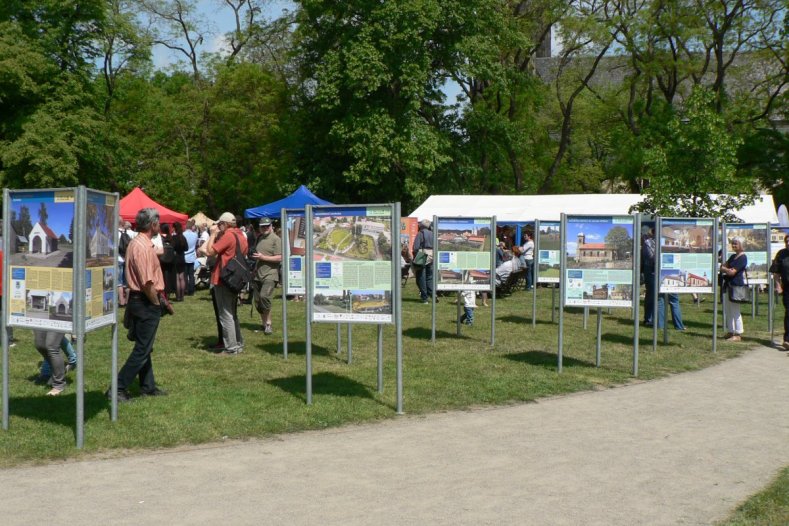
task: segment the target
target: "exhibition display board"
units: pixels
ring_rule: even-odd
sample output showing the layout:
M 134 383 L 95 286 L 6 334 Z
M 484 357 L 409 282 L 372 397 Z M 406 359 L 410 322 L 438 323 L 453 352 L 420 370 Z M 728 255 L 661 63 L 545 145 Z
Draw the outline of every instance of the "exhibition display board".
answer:
M 630 307 L 633 314 L 638 313 L 639 297 L 637 288 L 640 265 L 638 239 L 634 234 L 640 231 L 640 215 L 608 215 L 602 216 L 562 214 L 560 228 L 561 266 L 561 302 L 559 318 L 558 359 L 558 371 L 562 370 L 563 355 L 564 307 L 572 306 L 588 308 L 597 306 L 596 366 L 601 364 L 602 307 Z M 633 375 L 638 375 L 638 343 L 639 321 L 637 315 L 633 315 Z
M 399 263 L 399 247 L 396 243 L 398 257 L 394 258 L 392 241 L 393 212 L 391 206 L 366 206 L 362 207 L 314 207 L 311 220 L 312 234 L 312 294 L 309 299 L 312 313 L 311 322 L 393 323 L 392 279 L 394 262 Z
M 304 280 L 304 260 L 306 252 L 306 226 L 304 210 L 283 209 L 281 215 L 281 230 L 283 237 L 282 243 L 284 272 L 282 272 L 283 286 L 283 293 L 287 295 L 304 295 L 306 291 Z
M 727 251 L 733 238 L 739 237 L 743 239 L 743 248 L 748 260 L 747 275 L 749 285 L 763 285 L 768 284 L 768 271 L 772 257 L 771 248 L 771 230 L 768 224 L 727 223 L 725 226 Z
M 713 219 L 699 218 L 657 218 L 656 249 L 657 247 L 656 266 L 659 283 L 659 293 L 702 293 L 709 294 L 713 292 L 713 282 L 715 278 L 715 232 Z
M 306 292 L 304 280 L 304 261 L 306 250 L 306 221 L 304 209 L 288 209 L 282 208 L 280 222 L 282 239 L 281 288 L 282 293 L 283 337 L 283 358 L 288 359 L 288 295 L 304 296 Z
M 746 285 L 751 286 L 751 316 L 753 320 L 758 313 L 758 297 L 761 286 L 766 285 L 768 292 L 768 330 L 773 334 L 774 294 L 774 284 L 768 273 L 773 256 L 772 242 L 774 233 L 769 224 L 749 223 L 723 223 L 721 231 L 721 261 L 727 261 L 728 257 L 733 253 L 732 242 L 735 238 L 741 238 L 743 250 L 747 259 L 747 265 L 744 276 Z M 725 321 L 727 305 L 723 304 L 723 316 Z
M 3 428 L 8 430 L 8 338 L 5 327 L 13 327 L 72 334 L 76 341 L 77 365 L 76 397 L 77 407 L 76 444 L 81 449 L 84 441 L 84 407 L 83 354 L 85 333 L 112 324 L 112 392 L 116 392 L 117 348 L 117 240 L 119 209 L 119 195 L 87 189 L 81 186 L 76 188 L 25 190 L 4 190 L 3 213 L 8 220 L 3 223 L 3 288 L 7 292 L 3 297 L 2 336 L 3 358 Z M 117 399 L 113 397 L 111 414 L 112 420 L 117 420 Z
M 383 392 L 383 325 L 394 324 L 396 337 L 397 412 L 402 414 L 402 328 L 400 266 L 400 244 L 396 237 L 400 224 L 400 204 L 384 204 L 307 206 L 305 210 L 306 233 L 305 276 L 307 311 L 306 336 L 306 397 L 308 405 L 312 403 L 312 323 L 349 323 L 349 364 L 350 360 L 350 324 L 378 324 L 378 391 Z
M 536 326 L 537 308 L 537 296 L 538 284 L 548 285 L 551 290 L 551 322 L 555 322 L 556 304 L 556 287 L 561 279 L 561 221 L 546 221 L 536 220 L 534 226 L 534 279 L 535 285 L 532 290 L 532 326 Z
M 85 326 L 87 332 L 116 322 L 116 311 L 114 304 L 116 289 L 117 262 L 116 247 L 116 220 L 118 216 L 116 205 L 117 199 L 113 195 L 86 189 L 85 231 L 87 236 L 86 245 L 86 256 L 85 293 L 86 297 Z
M 438 218 L 433 228 L 438 242 L 434 247 L 434 260 L 436 289 L 449 291 L 468 290 L 490 290 L 492 270 L 492 234 L 494 230 L 492 218 Z
M 561 275 L 560 271 L 561 259 L 561 223 L 557 221 L 539 221 L 535 240 L 536 248 L 536 279 L 537 283 L 559 283 Z
M 655 251 L 655 272 L 653 286 L 654 294 L 652 308 L 654 314 L 652 331 L 653 335 L 653 350 L 657 350 L 657 345 L 659 325 L 658 321 L 662 314 L 663 322 L 663 344 L 669 344 L 669 322 L 670 298 L 663 303 L 663 314 L 658 312 L 660 295 L 685 293 L 702 294 L 711 294 L 717 299 L 717 283 L 718 221 L 713 218 L 672 218 L 656 217 L 654 223 Z M 715 353 L 717 349 L 717 300 L 713 304 L 713 328 L 712 349 Z M 642 221 L 642 225 L 649 224 Z
M 416 218 L 408 217 L 402 217 L 400 220 L 400 235 L 401 251 L 406 250 L 408 254 L 413 254 L 413 246 L 415 238 L 418 233 L 418 221 Z
M 635 223 L 633 216 L 581 216 L 565 215 L 560 229 L 565 240 L 563 244 L 565 256 L 563 302 L 564 306 L 613 307 L 632 307 L 634 298 L 634 255 L 638 249 L 634 234 Z
M 433 267 L 434 283 L 432 300 L 431 341 L 436 342 L 436 307 L 438 291 L 458 291 L 456 325 L 456 334 L 461 335 L 461 315 L 464 301 L 461 297 L 461 291 L 482 291 L 489 292 L 491 299 L 491 347 L 495 344 L 495 245 L 494 241 L 497 225 L 495 217 L 434 217 L 432 222 L 433 234 Z
M 4 288 L 9 299 L 8 309 L 4 309 L 7 325 L 11 326 L 67 332 L 73 331 L 74 291 L 74 259 L 75 237 L 76 189 L 50 191 L 7 191 L 9 212 L 8 233 L 3 236 L 5 241 L 4 252 L 10 279 Z

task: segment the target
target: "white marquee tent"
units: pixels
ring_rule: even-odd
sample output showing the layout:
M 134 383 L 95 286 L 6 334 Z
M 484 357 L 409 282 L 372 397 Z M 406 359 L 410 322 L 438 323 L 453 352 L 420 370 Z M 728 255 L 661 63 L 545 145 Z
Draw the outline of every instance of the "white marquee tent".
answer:
M 445 217 L 461 216 L 466 217 L 485 217 L 496 216 L 498 222 L 522 222 L 536 220 L 559 220 L 562 212 L 569 214 L 588 215 L 628 214 L 629 208 L 644 199 L 640 194 L 572 194 L 568 195 L 518 195 L 514 196 L 494 195 L 435 195 L 430 197 L 409 215 L 421 219 L 430 219 L 434 216 Z M 735 212 L 738 217 L 747 223 L 778 223 L 773 197 L 765 194 L 752 205 Z

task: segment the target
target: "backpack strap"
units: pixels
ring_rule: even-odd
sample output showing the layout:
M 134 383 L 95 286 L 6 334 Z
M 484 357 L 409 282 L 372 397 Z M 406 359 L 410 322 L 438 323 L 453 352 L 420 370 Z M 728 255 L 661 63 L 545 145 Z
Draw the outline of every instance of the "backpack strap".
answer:
M 233 237 L 234 237 L 236 242 L 235 251 L 235 258 L 237 258 L 241 261 L 243 261 L 241 252 L 240 248 L 240 244 L 238 236 L 235 232 L 232 232 Z M 221 273 L 222 264 L 221 260 L 221 256 L 218 255 L 217 260 L 217 264 L 219 268 Z

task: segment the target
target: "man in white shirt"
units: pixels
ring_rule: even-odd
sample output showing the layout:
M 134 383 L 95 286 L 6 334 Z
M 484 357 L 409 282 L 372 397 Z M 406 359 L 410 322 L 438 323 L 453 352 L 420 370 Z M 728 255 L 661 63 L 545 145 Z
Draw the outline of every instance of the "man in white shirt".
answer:
M 533 240 L 532 233 L 525 230 L 523 236 L 524 242 L 521 248 L 523 262 L 524 262 L 526 270 L 526 291 L 531 290 L 533 286 L 534 276 L 534 251 L 535 245 Z
M 137 233 L 131 229 L 131 222 L 119 218 L 118 240 L 117 240 L 119 249 L 118 254 L 118 279 L 117 283 L 118 293 L 118 302 L 119 306 L 125 306 L 127 301 L 127 294 L 128 288 L 125 275 L 125 261 L 126 249 L 130 241 L 135 237 Z
M 187 243 L 187 249 L 184 255 L 186 279 L 186 295 L 190 296 L 194 295 L 195 289 L 195 272 L 196 250 L 198 239 L 198 234 L 194 231 L 195 223 L 191 218 L 187 223 L 187 228 L 184 230 L 183 235 Z

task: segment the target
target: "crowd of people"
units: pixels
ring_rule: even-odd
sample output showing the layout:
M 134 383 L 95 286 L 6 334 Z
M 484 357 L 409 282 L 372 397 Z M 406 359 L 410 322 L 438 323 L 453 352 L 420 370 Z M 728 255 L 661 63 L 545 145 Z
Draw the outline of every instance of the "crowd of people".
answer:
M 141 396 L 160 396 L 168 394 L 155 383 L 151 358 L 156 332 L 161 316 L 174 312 L 169 299 L 177 302 L 195 293 L 195 274 L 203 263 L 210 269 L 210 291 L 217 327 L 217 342 L 209 347 L 219 356 L 236 356 L 244 351 L 244 339 L 238 316 L 240 290 L 230 285 L 223 277 L 223 270 L 233 266 L 234 260 L 254 274 L 249 284 L 253 303 L 261 318 L 261 331 L 268 336 L 272 333 L 271 305 L 274 291 L 279 281 L 279 269 L 282 257 L 281 241 L 270 219 L 260 219 L 257 235 L 251 225 L 242 225 L 242 219 L 229 212 L 222 213 L 215 224 L 198 226 L 191 219 L 183 229 L 177 222 L 171 231 L 168 225 L 160 225 L 157 210 L 150 208 L 139 211 L 136 218 L 137 232 L 130 232 L 130 223 L 124 223 L 119 232 L 119 297 L 125 300 L 124 326 L 128 329 L 128 338 L 135 342 L 132 351 L 118 375 L 118 401 L 130 401 L 129 385 L 138 376 Z
M 235 259 L 247 266 L 250 275 L 249 296 L 261 319 L 260 333 L 272 335 L 272 299 L 279 282 L 282 257 L 282 242 L 270 219 L 261 219 L 256 228 L 229 212 L 224 212 L 214 224 L 197 225 L 190 219 L 184 228 L 179 222 L 172 226 L 160 224 L 158 212 L 151 207 L 138 211 L 133 231 L 131 222 L 121 220 L 118 235 L 118 303 L 125 308 L 123 321 L 128 339 L 134 342 L 131 353 L 118 373 L 118 401 L 131 401 L 129 387 L 137 377 L 141 396 L 162 396 L 168 394 L 156 384 L 151 356 L 161 316 L 174 313 L 170 301 L 178 302 L 195 293 L 195 276 L 206 267 L 210 272 L 209 285 L 217 327 L 217 342 L 209 347 L 219 356 L 236 356 L 244 351 L 244 339 L 237 316 L 241 291 L 230 287 L 223 277 L 223 271 Z M 35 382 L 51 385 L 48 396 L 57 396 L 65 390 L 65 375 L 77 366 L 72 337 L 56 331 L 34 330 L 34 345 L 44 360 Z M 732 253 L 719 267 L 719 283 L 725 314 L 726 340 L 740 342 L 744 331 L 739 301 L 732 294 L 732 289 L 745 286 L 748 263 L 741 237 L 730 240 Z M 655 317 L 655 241 L 653 230 L 644 229 L 641 239 L 641 274 L 646 290 L 643 325 L 664 327 L 663 302 L 668 301 L 674 327 L 681 332 L 684 328 L 678 294 L 658 294 Z M 426 304 L 432 296 L 434 284 L 433 237 L 431 221 L 421 221 L 411 250 L 403 248 L 401 264 L 412 266 L 421 300 Z M 533 233 L 525 231 L 521 244 L 508 246 L 497 239 L 494 278 L 498 287 L 514 273 L 524 271 L 527 290 L 535 285 Z M 778 252 L 770 268 L 785 309 L 783 347 L 789 351 L 789 235 L 783 239 L 787 247 Z M 477 293 L 467 289 L 459 294 L 463 310 L 459 322 L 473 325 Z M 486 305 L 487 295 L 482 293 L 482 302 Z

